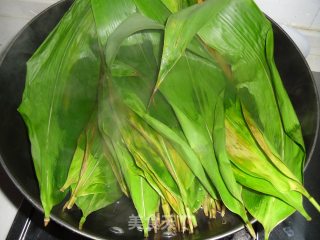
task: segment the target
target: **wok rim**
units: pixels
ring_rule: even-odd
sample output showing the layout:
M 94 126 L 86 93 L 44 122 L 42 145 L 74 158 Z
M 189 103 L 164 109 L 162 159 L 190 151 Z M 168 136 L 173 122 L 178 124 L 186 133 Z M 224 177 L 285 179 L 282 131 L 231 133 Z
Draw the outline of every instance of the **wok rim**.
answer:
M 309 157 L 305 159 L 304 171 L 306 170 L 311 160 L 314 156 L 315 149 L 316 149 L 319 136 L 320 124 L 320 98 L 317 85 L 309 65 L 306 60 L 302 53 L 296 44 L 292 39 L 283 29 L 280 25 L 273 20 L 269 16 L 265 14 L 268 19 L 272 24 L 275 27 L 279 30 L 284 37 L 291 42 L 295 48 L 303 62 L 306 69 L 308 73 L 311 78 L 313 89 L 315 96 L 317 113 L 316 116 L 316 125 L 315 134 L 310 151 Z M 37 21 L 39 17 L 45 14 L 49 10 L 56 7 L 64 2 L 71 2 L 72 5 L 73 0 L 59 0 L 59 1 L 51 5 L 42 11 L 25 24 L 5 47 L 5 48 L 0 54 L 0 67 L 8 52 L 9 52 L 16 41 L 23 33 L 33 22 Z M 30 195 L 27 192 L 19 183 L 13 175 L 5 163 L 0 152 L 0 162 L 4 170 L 16 187 L 29 202 L 40 211 L 44 214 L 44 211 L 41 205 L 41 202 L 39 202 Z M 110 238 L 102 238 L 95 235 L 95 234 L 82 231 L 68 223 L 64 220 L 54 214 L 50 214 L 50 219 L 57 223 L 61 226 L 67 229 L 80 235 L 90 239 L 109 240 L 114 240 Z M 205 238 L 211 240 L 215 240 L 223 238 L 235 233 L 245 228 L 245 224 L 243 223 L 226 232 L 213 237 Z M 253 218 L 250 222 L 254 224 L 257 220 Z

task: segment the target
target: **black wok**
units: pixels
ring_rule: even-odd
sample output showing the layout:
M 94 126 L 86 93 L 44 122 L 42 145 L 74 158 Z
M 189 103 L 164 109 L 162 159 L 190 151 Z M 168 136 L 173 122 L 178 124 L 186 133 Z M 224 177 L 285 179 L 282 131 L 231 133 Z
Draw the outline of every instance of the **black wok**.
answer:
M 41 210 L 38 186 L 33 167 L 30 151 L 30 145 L 25 125 L 22 119 L 16 110 L 20 103 L 25 84 L 26 62 L 50 32 L 73 2 L 69 0 L 60 2 L 41 13 L 22 29 L 5 51 L 0 59 L 0 162 L 17 187 L 32 204 Z M 297 47 L 278 25 L 273 23 L 275 39 L 275 60 L 284 83 L 301 123 L 307 152 L 307 163 L 311 160 L 316 147 L 316 140 L 319 133 L 319 98 L 316 90 L 316 86 L 308 66 Z M 135 239 L 142 238 L 143 234 L 137 230 L 133 231 L 128 231 L 128 219 L 131 214 L 137 215 L 131 202 L 127 198 L 122 198 L 118 202 L 99 211 L 89 216 L 83 230 L 79 231 L 77 227 L 80 216 L 80 211 L 76 209 L 66 212 L 61 212 L 61 205 L 54 208 L 52 214 L 52 219 L 71 230 L 91 238 L 118 239 L 128 238 Z M 236 217 L 228 212 L 225 224 L 221 224 L 221 218 L 214 221 L 210 227 L 201 220 L 199 228 L 194 235 L 186 237 L 189 239 L 220 238 L 243 228 L 243 223 Z M 114 234 L 112 230 L 114 226 L 119 227 L 125 231 L 122 235 Z M 177 235 L 177 239 L 183 238 Z

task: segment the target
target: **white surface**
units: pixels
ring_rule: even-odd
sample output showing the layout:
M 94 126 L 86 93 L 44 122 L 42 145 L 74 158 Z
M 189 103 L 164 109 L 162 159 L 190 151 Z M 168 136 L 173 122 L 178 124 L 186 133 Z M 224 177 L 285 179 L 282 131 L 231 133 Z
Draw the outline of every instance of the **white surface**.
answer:
M 1 201 L 0 209 L 1 213 L 0 224 L 0 239 L 5 239 L 10 228 L 13 220 L 16 214 L 17 209 L 15 205 L 14 206 L 8 198 L 1 192 L 0 195 L 0 203 Z
M 30 0 L 0 0 L 0 53 L 10 41 L 21 28 L 34 17 L 43 10 L 50 6 L 53 3 L 58 1 L 56 0 L 38 0 L 34 1 Z
M 300 30 L 299 30 L 307 39 L 309 43 L 310 47 L 310 52 L 307 58 L 307 60 L 309 64 L 310 67 L 313 71 L 320 72 L 320 31 Z
M 288 26 L 295 27 L 303 34 L 305 35 L 310 47 L 310 53 L 307 59 L 310 66 L 313 71 L 320 71 L 320 0 L 255 0 L 264 12 L 279 23 L 284 24 Z M 0 0 L 0 53 L 18 31 L 30 20 L 36 15 L 51 4 L 57 2 L 57 0 Z M 10 187 L 10 182 L 2 171 L 0 172 L 0 240 L 5 239 L 5 238 L 17 211 L 14 202 L 17 203 L 21 197 L 11 185 Z
M 1 4 L 0 13 L 1 16 L 7 16 L 16 18 L 20 18 L 29 19 L 33 17 L 38 13 L 50 5 L 50 4 L 45 2 L 45 1 L 34 2 L 19 0 L 0 0 Z
M 0 190 L 1 188 L 0 195 L 0 240 L 5 239 L 10 228 L 13 220 L 16 214 L 17 210 L 22 200 L 22 196 L 21 195 L 18 191 L 0 166 Z
M 298 31 L 305 36 L 309 44 L 310 50 L 307 60 L 311 70 L 315 71 L 320 72 L 320 52 L 319 54 L 320 46 L 320 0 L 254 0 L 261 9 L 269 16 L 277 22 L 282 25 L 295 28 Z
M 2 16 L 0 14 L 0 33 L 3 33 L 1 34 L 0 35 L 0 51 L 2 51 L 5 47 L 15 35 L 28 21 L 29 20 L 21 18 L 17 18 Z
M 314 19 L 314 20 L 311 26 L 311 29 L 314 29 L 320 31 L 320 10 L 319 10 L 315 18 Z M 320 0 L 319 1 L 320 3 Z
M 301 28 L 308 29 L 312 28 L 316 17 L 319 13 L 320 7 L 320 0 L 254 0 L 257 4 L 266 14 L 279 23 L 295 27 Z
M 286 25 L 281 25 L 282 29 L 287 33 L 296 44 L 304 56 L 305 57 L 307 57 L 309 55 L 310 51 L 310 44 L 308 40 L 304 35 L 294 28 L 290 27 Z

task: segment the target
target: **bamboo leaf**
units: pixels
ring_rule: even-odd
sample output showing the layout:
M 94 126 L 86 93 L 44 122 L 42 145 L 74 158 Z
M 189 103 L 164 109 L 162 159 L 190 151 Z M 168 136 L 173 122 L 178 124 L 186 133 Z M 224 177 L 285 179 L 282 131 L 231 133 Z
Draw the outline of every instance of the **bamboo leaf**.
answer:
M 274 61 L 274 54 L 273 56 L 274 48 L 273 31 L 269 31 L 266 38 L 266 56 L 269 68 L 274 91 L 276 97 L 279 110 L 281 118 L 283 125 L 285 136 L 285 145 L 284 156 L 283 160 L 288 167 L 299 180 L 302 181 L 302 172 L 304 167 L 305 149 L 300 124 L 286 91 L 285 90 L 279 74 Z M 301 160 L 298 163 L 297 159 Z
M 66 196 L 60 190 L 72 189 L 72 195 L 66 206 L 70 208 L 75 203 L 83 210 L 83 217 L 80 223 L 80 228 L 89 214 L 109 204 L 123 193 L 132 199 L 144 227 L 144 236 L 148 235 L 149 222 L 151 218 L 156 231 L 157 219 L 160 203 L 169 225 L 169 230 L 175 227 L 183 233 L 188 226 L 190 234 L 197 223 L 193 213 L 203 206 L 205 215 L 214 219 L 217 210 L 224 214 L 219 199 L 233 212 L 242 217 L 252 235 L 253 231 L 246 214 L 246 209 L 264 225 L 267 237 L 273 227 L 296 210 L 309 218 L 302 204 L 303 194 L 320 212 L 320 207 L 302 185 L 302 171 L 305 155 L 305 151 L 300 124 L 283 86 L 273 59 L 273 38 L 271 24 L 251 0 L 156 0 L 152 1 L 130 0 L 78 0 L 43 44 L 29 61 L 26 88 L 19 111 L 27 124 L 32 145 L 32 152 L 47 224 L 51 208 Z
M 262 132 L 264 137 L 258 139 L 266 139 L 267 143 L 272 142 L 272 145 L 267 145 L 273 154 L 277 156 L 283 155 L 285 142 L 282 133 L 283 131 L 279 114 L 271 109 L 277 109 L 277 105 L 274 99 L 273 91 L 268 74 L 267 64 L 264 55 L 265 40 L 263 39 L 271 28 L 270 24 L 251 1 L 231 1 L 220 13 L 211 19 L 205 19 L 207 24 L 202 27 L 198 25 L 196 30 L 192 32 L 191 37 L 198 31 L 202 40 L 212 48 L 218 51 L 227 62 L 231 65 L 232 75 L 225 74 L 235 84 L 242 103 L 246 108 L 250 108 L 250 115 L 257 125 L 258 129 Z M 168 68 L 162 72 L 161 70 L 166 68 L 160 68 L 159 76 L 155 91 L 168 73 L 176 63 L 185 47 L 185 44 L 177 54 L 171 52 L 171 48 L 178 39 L 180 44 L 182 42 L 178 37 L 173 37 L 172 44 L 168 47 L 170 55 L 173 59 L 170 63 L 167 56 L 164 66 Z M 274 162 L 275 158 L 270 158 L 269 153 L 270 160 L 284 173 L 293 179 L 297 179 L 287 171 L 287 169 L 282 163 Z M 240 29 L 245 29 L 249 26 L 249 36 L 243 37 Z M 297 182 L 294 186 L 298 186 L 299 190 L 309 198 L 309 194 L 305 192 Z M 165 41 L 168 37 L 167 33 L 170 26 L 170 18 L 166 26 Z M 256 71 L 252 71 L 248 74 L 249 65 L 253 70 L 257 65 L 261 67 Z M 271 119 L 274 119 L 275 123 L 270 125 L 270 113 L 272 112 Z M 265 99 L 271 100 L 266 109 Z M 285 150 L 294 149 L 292 144 Z M 296 153 L 300 150 L 294 150 L 296 156 L 302 158 Z M 163 54 L 165 54 L 166 45 L 165 44 Z M 174 31 L 173 36 L 179 34 Z M 191 41 L 187 38 L 183 38 L 183 41 L 187 40 Z M 240 45 L 244 49 L 239 49 Z M 290 156 L 292 160 L 295 156 Z M 179 32 L 174 26 L 175 31 Z M 182 15 L 183 11 L 178 13 Z M 255 135 L 256 139 L 259 136 Z M 316 208 L 319 205 L 315 204 Z M 197 6 L 198 9 L 202 8 Z M 251 131 L 254 135 L 252 128 Z M 314 203 L 313 199 L 310 200 Z
M 120 126 L 116 123 L 118 119 L 110 119 L 110 116 L 114 116 L 113 110 L 108 105 L 114 101 L 109 102 L 101 101 L 100 109 L 105 109 L 99 112 L 99 120 L 100 128 L 104 137 L 106 141 L 111 141 L 111 144 L 108 146 L 114 148 L 109 151 L 114 151 L 117 157 L 117 162 L 119 163 L 121 171 L 127 186 L 129 193 L 138 212 L 140 218 L 143 225 L 145 237 L 148 235 L 148 231 L 149 221 L 151 217 L 155 215 L 158 210 L 159 204 L 159 196 L 157 192 L 151 187 L 144 177 L 143 171 L 137 167 L 131 155 L 123 143 L 124 142 L 121 135 L 119 130 Z
M 97 30 L 98 38 L 102 48 L 104 48 L 107 42 L 109 36 L 117 27 L 121 22 L 136 11 L 136 8 L 132 0 L 119 0 L 115 1 L 111 0 L 91 0 L 91 6 L 95 21 L 95 25 Z
M 195 6 L 184 10 L 175 15 L 171 16 L 168 21 L 166 26 L 164 47 L 159 75 L 154 92 L 158 89 L 160 85 L 167 75 L 173 68 L 181 56 L 191 40 L 203 24 L 207 22 L 213 14 L 209 6 Z M 191 128 L 192 124 L 190 122 L 186 122 L 187 118 L 184 118 L 184 123 L 182 117 L 184 113 L 180 113 L 171 101 L 170 103 L 174 108 L 181 124 L 182 121 L 182 127 L 186 126 L 184 129 L 185 133 L 187 131 L 192 132 L 188 140 L 194 139 L 194 133 L 200 130 Z M 231 187 L 236 185 L 234 178 L 229 186 L 234 192 L 239 200 L 241 199 L 239 189 L 236 192 L 237 187 Z M 237 209 L 243 209 L 239 212 L 245 220 L 246 217 L 244 209 L 245 208 L 241 207 Z M 215 181 L 216 187 L 223 186 L 224 184 L 217 183 L 217 178 Z M 201 164 L 206 164 L 205 168 L 208 168 L 209 161 L 205 161 Z M 207 5 L 213 4 L 213 1 L 208 1 Z M 218 9 L 224 7 L 220 1 L 222 5 L 214 9 Z M 214 158 L 214 151 L 211 154 L 211 159 Z M 208 146 L 208 144 L 198 144 L 204 146 Z M 227 157 L 219 157 L 221 160 L 226 158 Z M 205 13 L 210 11 L 211 11 L 211 15 Z M 167 89 L 175 89 L 172 86 Z M 193 142 L 199 143 L 199 139 Z M 208 169 L 218 169 L 213 167 L 212 167 Z M 189 99 L 188 103 L 189 105 L 191 101 Z M 211 106 L 213 110 L 215 106 Z M 208 126 L 207 122 L 204 126 Z M 215 172 L 214 176 L 218 176 Z M 230 169 L 230 162 L 229 167 Z
M 164 197 L 166 201 L 175 211 L 180 216 L 186 216 L 185 207 L 187 212 L 191 207 L 194 212 L 194 206 L 201 204 L 204 193 L 198 190 L 200 186 L 193 189 L 201 194 L 195 199 L 190 199 L 187 195 L 187 188 L 191 188 L 190 184 L 198 182 L 193 180 L 195 177 L 184 162 L 180 159 L 180 166 L 170 164 L 167 145 L 159 145 L 160 136 L 149 127 L 143 123 L 141 119 L 131 114 L 126 117 L 133 128 L 125 131 L 126 127 L 122 128 L 121 132 L 127 147 L 134 158 L 136 163 L 143 171 L 149 182 L 155 189 L 159 187 L 160 195 Z M 126 99 L 126 95 L 136 93 L 138 96 L 142 89 L 151 89 L 153 81 L 149 74 L 142 74 L 147 71 L 142 66 L 148 67 L 153 66 L 153 73 L 157 67 L 154 63 L 153 48 L 147 47 L 146 43 L 131 45 L 134 41 L 130 41 L 130 45 L 119 51 L 117 61 L 123 60 L 127 65 L 136 65 L 137 71 L 142 78 L 150 78 L 148 82 L 143 79 L 136 79 L 139 81 L 134 81 L 125 77 L 119 78 L 114 80 L 113 85 L 120 95 L 120 99 Z M 127 32 L 125 25 L 120 25 L 111 36 L 110 39 L 120 31 L 123 33 Z M 183 186 L 180 179 L 184 175 L 184 182 L 188 187 Z M 141 61 L 141 56 L 148 60 L 147 62 Z M 183 163 L 184 171 L 178 170 Z M 185 175 L 186 171 L 190 173 L 186 179 Z M 134 36 L 134 39 L 141 39 L 137 36 Z M 116 40 L 117 44 L 122 41 Z M 176 164 L 179 159 L 175 158 Z M 159 184 L 155 187 L 153 183 Z M 193 194 L 189 196 L 194 196 L 197 194 Z M 135 62 L 139 62 L 138 66 Z M 180 177 L 176 174 L 180 173 Z M 119 47 L 114 49 L 121 49 Z
M 88 120 L 96 102 L 99 68 L 99 61 L 97 47 L 96 32 L 94 27 L 94 21 L 89 2 L 90 1 L 76 1 L 54 30 L 27 63 L 27 79 L 22 102 L 19 108 L 19 112 L 23 117 L 28 127 L 36 173 L 40 188 L 42 205 L 45 213 L 45 224 L 49 221 L 50 212 L 53 206 L 57 204 L 65 197 L 65 193 L 59 191 L 66 179 L 71 160 L 77 144 L 77 140 Z M 79 28 L 88 30 L 79 32 Z
M 93 118 L 93 122 L 89 123 L 85 131 L 80 137 L 78 145 L 73 158 L 66 183 L 63 188 L 65 189 L 69 187 L 72 189 L 70 200 L 66 203 L 66 207 L 70 209 L 74 203 L 82 210 L 83 215 L 79 224 L 79 228 L 81 229 L 86 219 L 89 214 L 102 208 L 112 203 L 121 197 L 121 192 L 117 180 L 107 159 L 104 152 L 102 139 L 98 131 L 96 123 L 96 118 Z
M 122 42 L 129 36 L 137 32 L 147 29 L 154 29 L 156 30 L 163 29 L 163 25 L 160 24 L 151 20 L 151 19 L 145 17 L 139 14 L 135 13 L 136 14 L 131 15 L 122 22 L 110 36 L 108 39 L 106 47 L 106 65 L 111 66 L 114 61 L 114 60 Z
M 147 182 L 146 177 L 149 178 L 149 176 L 145 176 L 143 171 L 138 167 L 129 151 L 123 134 L 124 130 L 127 126 L 127 111 L 126 106 L 122 104 L 121 96 L 115 87 L 115 82 L 111 73 L 112 66 L 108 67 L 106 63 L 104 63 L 102 68 L 101 75 L 102 87 L 100 90 L 98 107 L 99 111 L 98 116 L 99 128 L 105 140 L 112 143 L 108 146 L 113 148 L 109 151 L 114 151 L 117 157 L 122 174 L 123 175 L 131 197 L 142 223 L 144 230 L 144 235 L 148 237 L 148 230 L 150 218 L 153 218 L 159 207 L 159 196 L 156 190 Z
M 137 167 L 132 157 L 129 152 L 125 147 L 118 144 L 114 144 L 116 152 L 117 152 L 118 160 L 121 164 L 121 168 L 130 192 L 130 196 L 136 208 L 142 223 L 144 230 L 144 235 L 148 237 L 148 230 L 150 218 L 153 217 L 158 210 L 159 206 L 159 201 L 160 199 L 158 194 L 150 185 L 143 176 L 143 172 L 139 169 Z
M 165 30 L 165 34 L 161 64 L 156 85 L 155 84 L 154 94 L 158 89 L 159 87 L 166 77 L 166 76 L 178 61 L 183 54 L 188 45 L 197 33 L 208 21 L 212 19 L 225 7 L 229 4 L 229 1 L 212 1 L 208 0 L 202 4 L 192 6 L 182 10 L 177 13 L 170 16 L 167 22 Z
M 236 168 L 235 175 L 238 181 L 244 186 L 242 193 L 245 205 L 248 210 L 264 227 L 267 236 L 276 225 L 293 213 L 295 209 L 299 210 L 307 219 L 311 219 L 304 209 L 302 203 L 302 194 L 296 190 L 302 187 L 302 185 L 289 178 L 276 168 L 267 158 L 265 154 L 261 150 L 253 138 L 242 115 L 239 102 L 227 103 L 226 114 L 226 130 L 227 138 L 226 145 L 230 160 L 235 164 Z
M 171 203 L 170 199 L 167 200 L 177 213 L 181 214 L 185 213 L 183 209 L 179 209 L 180 206 L 179 201 L 182 201 L 180 194 L 179 189 L 176 183 L 170 174 L 167 170 L 162 160 L 159 155 L 152 139 L 149 139 L 153 137 L 150 133 L 145 127 L 140 126 L 138 118 L 129 122 L 133 128 L 125 133 L 123 135 L 127 146 L 129 150 L 132 154 L 137 164 L 141 168 L 145 171 L 149 172 L 149 174 L 154 175 L 159 182 L 163 187 L 167 191 L 173 196 L 175 203 Z M 141 161 L 143 162 L 141 165 Z
M 165 25 L 166 22 L 171 13 L 167 8 L 163 5 L 161 0 L 134 0 L 137 6 L 140 13 L 160 23 L 161 24 Z M 202 57 L 207 60 L 212 61 L 212 57 L 208 53 L 201 45 L 196 39 L 192 39 L 188 45 L 187 50 L 188 50 L 197 55 Z M 184 0 L 183 7 L 194 5 L 197 1 L 195 0 L 186 1 Z M 156 44 L 160 45 L 158 39 L 151 41 L 155 44 Z M 162 57 L 157 55 L 156 58 L 160 58 Z M 155 51 L 155 53 L 159 53 L 159 49 L 158 51 Z M 162 50 L 162 46 L 161 48 L 161 52 Z
M 167 7 L 172 13 L 175 13 L 185 8 L 194 4 L 198 3 L 200 1 L 194 0 L 161 0 Z
M 156 21 L 164 25 L 167 20 L 167 19 L 171 13 L 170 12 L 167 7 L 163 4 L 161 0 L 134 0 L 139 12 L 147 17 Z
M 229 172 L 232 172 L 230 163 L 225 150 L 224 144 L 225 140 L 224 133 L 224 120 L 222 99 L 220 95 L 224 88 L 224 83 L 225 79 L 220 70 L 214 67 L 197 62 L 192 57 L 180 60 L 167 76 L 166 80 L 159 89 L 173 107 L 188 141 L 191 147 L 197 155 L 207 174 L 214 185 L 217 189 L 224 203 L 229 209 L 242 217 L 247 224 L 248 221 L 242 201 L 241 192 L 241 188 L 236 182 L 234 176 Z M 175 91 L 179 86 L 183 86 L 183 91 Z M 197 84 L 200 80 L 202 84 Z
M 298 178 L 280 161 L 287 162 L 291 162 L 295 158 L 295 164 L 291 163 L 293 168 L 300 168 L 300 173 L 296 176 L 301 176 L 301 166 L 304 160 L 304 149 L 302 141 L 302 137 L 298 122 L 289 99 L 279 84 L 279 78 L 274 80 L 271 76 L 269 66 L 272 62 L 273 42 L 271 24 L 251 0 L 242 0 L 240 1 L 232 1 L 219 16 L 211 21 L 200 30 L 199 35 L 211 48 L 215 49 L 230 63 L 233 70 L 232 75 L 232 80 L 237 90 L 242 105 L 245 110 L 244 114 L 247 121 L 252 120 L 248 124 L 252 133 L 272 162 L 285 174 L 289 177 L 298 181 Z M 287 111 L 282 110 L 288 117 L 292 117 L 294 122 L 290 123 L 287 117 L 288 126 L 293 124 L 296 128 L 299 146 L 286 135 L 282 122 L 273 86 L 273 81 L 278 81 L 278 88 L 283 94 L 278 93 L 279 100 L 288 104 Z M 245 39 L 239 30 L 244 28 L 248 28 Z M 255 66 L 255 71 L 249 71 L 247 70 Z M 243 46 L 243 50 L 239 51 L 239 46 Z M 264 100 L 268 98 L 268 105 Z M 261 134 L 262 138 L 254 134 Z M 265 56 L 266 51 L 270 57 Z M 276 71 L 273 64 L 274 73 Z M 229 38 L 233 36 L 232 40 Z
M 170 142 L 158 135 L 158 140 L 161 145 L 162 154 L 162 158 L 168 170 L 176 182 L 179 188 L 182 198 L 185 202 L 185 206 L 190 209 L 192 213 L 198 210 L 202 202 L 205 195 L 205 191 L 199 181 L 184 161 L 181 155 L 174 148 Z
M 229 155 L 234 164 L 245 171 L 245 172 L 253 174 L 270 182 L 281 192 L 292 190 L 299 191 L 301 184 L 289 178 L 276 168 L 268 159 L 263 151 L 261 151 L 251 134 L 242 115 L 239 102 L 234 102 L 229 105 L 230 107 L 226 108 L 226 117 L 225 121 L 227 138 L 226 146 Z
M 104 153 L 111 167 L 114 174 L 117 179 L 119 185 L 123 193 L 128 197 L 129 197 L 129 193 L 127 185 L 125 182 L 123 174 L 122 174 L 120 165 L 118 161 L 117 162 L 117 157 L 115 152 L 111 141 L 106 136 L 104 139 L 103 137 L 101 144 L 103 148 Z
M 178 150 L 189 167 L 193 172 L 199 179 L 205 188 L 215 200 L 217 198 L 216 190 L 208 180 L 205 172 L 197 156 L 185 140 L 185 139 L 180 136 L 180 133 L 175 132 L 173 129 L 154 118 L 147 113 L 145 105 L 141 101 L 141 100 L 134 95 L 128 95 L 126 100 L 126 104 L 136 113 L 142 118 L 153 128 L 157 131 L 164 137 L 169 140 L 174 147 Z
M 162 194 L 166 200 L 166 202 L 170 205 L 180 218 L 187 216 L 187 220 L 189 221 L 188 227 L 190 232 L 193 233 L 193 226 L 190 214 L 196 211 L 200 206 L 204 197 L 205 192 L 201 187 L 192 172 L 178 154 L 167 141 L 160 136 L 153 130 L 145 124 L 138 118 L 134 118 L 137 120 L 129 120 L 134 129 L 129 132 L 129 134 L 125 135 L 125 138 L 128 143 L 127 145 L 135 159 L 137 165 L 155 177 L 154 181 L 158 181 L 158 187 L 160 184 L 165 191 Z M 197 197 L 196 193 L 200 194 Z M 134 133 L 137 131 L 138 135 Z M 198 208 L 194 209 L 196 205 Z M 188 191 L 190 195 L 187 194 Z
M 247 188 L 248 189 L 254 190 L 254 191 L 262 193 L 266 195 L 272 196 L 281 200 L 297 210 L 307 219 L 310 219 L 310 216 L 306 212 L 302 204 L 302 199 L 300 194 L 296 192 L 292 191 L 281 192 L 276 189 L 270 182 L 261 178 L 253 176 L 248 173 L 243 171 L 239 168 L 235 166 L 233 166 L 233 171 L 238 182 L 242 185 L 246 187 L 245 192 Z M 277 206 L 275 206 L 273 212 L 276 212 Z
M 245 0 L 241 1 L 233 1 L 218 17 L 201 29 L 199 34 L 204 41 L 212 48 L 216 49 L 226 60 L 231 65 L 232 73 L 232 83 L 234 84 L 241 102 L 244 116 L 252 134 L 270 161 L 285 175 L 295 181 L 293 182 L 289 180 L 295 190 L 306 196 L 319 211 L 319 206 L 303 188 L 299 180 L 301 176 L 302 167 L 304 159 L 304 149 L 301 143 L 301 133 L 296 134 L 296 139 L 288 137 L 283 129 L 290 129 L 291 124 L 282 121 L 282 118 L 290 116 L 293 117 L 293 124 L 296 128 L 296 132 L 300 131 L 295 117 L 295 113 L 289 113 L 293 108 L 288 106 L 286 114 L 283 105 L 279 111 L 276 95 L 278 98 L 281 106 L 283 102 L 291 105 L 287 96 L 281 89 L 281 85 L 270 54 L 273 50 L 271 45 L 273 40 L 270 34 L 271 26 L 269 22 L 254 4 L 252 1 Z M 286 217 L 284 213 L 290 214 L 289 207 L 287 210 L 278 215 L 266 210 L 265 214 L 258 213 L 265 217 L 262 222 L 268 230 L 272 229 L 275 225 L 271 225 L 279 222 Z M 254 205 L 248 209 L 254 217 L 255 216 Z M 245 38 L 240 30 L 244 28 L 248 30 Z M 273 66 L 273 74 L 270 74 L 269 66 Z M 290 169 L 283 163 L 290 163 Z M 267 200 L 263 197 L 263 201 L 267 206 Z M 273 199 L 269 199 L 271 205 L 274 201 Z M 279 207 L 287 208 L 279 203 Z M 247 71 L 254 68 L 256 71 Z M 269 221 L 271 217 L 275 221 Z M 284 127 L 287 123 L 289 127 Z M 269 55 L 267 58 L 265 52 Z M 242 49 L 238 48 L 242 45 Z M 233 36 L 232 40 L 229 38 Z M 272 77 L 276 78 L 274 81 Z M 295 162 L 293 165 L 293 158 Z
M 122 36 L 126 36 L 124 35 L 130 36 L 132 32 L 125 27 L 123 27 L 124 25 L 123 26 L 119 26 L 119 27 L 115 32 L 115 33 L 111 35 L 118 35 L 117 30 L 119 33 L 120 31 Z M 211 187 L 208 186 L 210 186 L 207 181 L 204 174 L 203 173 L 202 181 L 205 182 L 206 186 L 207 187 L 209 192 L 215 197 L 215 194 Z M 130 85 L 130 84 L 128 85 L 128 80 L 124 80 L 125 82 L 121 87 L 122 89 Z M 127 57 L 123 57 L 123 61 L 127 61 L 124 59 L 132 58 L 129 56 L 125 56 Z M 139 92 L 142 89 L 146 89 L 143 87 L 141 89 L 141 84 L 140 83 L 140 87 L 137 88 Z M 147 54 L 143 53 L 141 54 L 145 57 L 146 56 L 150 56 L 150 54 Z M 121 40 L 117 40 L 119 41 L 114 41 L 120 45 L 121 44 Z M 113 84 L 119 84 L 119 78 L 118 81 Z M 117 51 L 113 51 L 115 56 L 116 53 L 117 55 Z M 132 65 L 136 60 L 130 63 L 128 63 Z M 114 49 L 119 49 L 119 45 L 117 48 L 116 46 Z M 136 49 L 141 49 L 140 47 L 136 47 Z M 141 64 L 139 64 L 139 68 L 141 69 Z M 125 52 L 129 52 L 127 49 L 126 51 L 122 51 Z M 123 96 L 124 99 L 126 99 L 126 96 Z M 131 89 L 128 93 L 133 90 Z M 147 58 L 149 59 L 151 57 Z M 131 21 L 126 21 L 129 22 Z M 200 171 L 201 167 L 199 170 Z M 116 39 L 115 37 L 114 39 Z M 136 92 L 135 90 L 134 92 Z M 129 93 L 128 95 L 130 95 Z M 122 38 L 123 40 L 123 37 Z M 108 49 L 108 46 L 107 47 Z
M 265 235 L 265 239 L 267 240 L 272 229 L 276 226 L 282 221 L 295 212 L 295 209 L 284 202 L 274 197 L 256 192 L 251 190 L 244 189 L 243 190 L 243 198 L 245 202 L 246 206 L 248 210 L 259 222 L 263 224 Z
M 122 92 L 122 98 L 127 105 L 132 109 L 136 111 L 137 110 L 134 106 L 139 105 L 141 100 L 144 102 L 145 107 L 148 99 L 142 96 L 140 100 L 137 100 L 137 96 L 141 95 L 141 89 L 147 89 L 151 90 L 154 82 L 152 76 L 152 72 L 154 72 L 157 67 L 155 60 L 152 60 L 153 57 L 152 48 L 147 48 L 144 42 L 141 47 L 139 46 L 133 46 L 124 49 L 119 52 L 118 60 L 123 61 L 130 65 L 135 65 L 138 73 L 140 72 L 139 76 L 140 76 L 144 79 L 138 79 L 135 81 L 125 78 L 118 78 L 114 83 L 115 87 L 117 85 Z M 170 124 L 170 128 L 180 131 L 179 135 L 183 135 L 178 125 L 175 121 L 175 116 L 170 114 L 171 109 L 166 107 L 168 104 L 164 102 L 160 95 L 154 103 L 155 108 L 158 111 L 153 111 L 154 107 L 150 108 L 150 112 L 155 114 L 162 111 L 158 109 L 161 109 L 168 114 L 162 115 L 164 114 L 157 115 L 157 117 L 167 124 Z M 208 182 L 203 171 L 202 167 L 198 167 L 197 172 L 199 172 L 202 179 L 212 196 L 216 198 L 214 191 Z M 145 63 L 141 63 L 137 64 L 138 60 L 141 56 L 146 57 L 150 60 Z M 196 165 L 190 162 L 189 167 L 192 166 L 191 169 L 197 169 Z M 152 66 L 151 69 L 151 73 L 145 71 L 143 66 L 148 69 Z M 191 149 L 187 150 L 187 143 L 184 144 L 186 151 L 191 152 Z M 144 81 L 148 78 L 151 79 L 148 81 Z M 119 31 L 123 31 L 122 30 L 119 26 Z M 135 92 L 136 96 L 134 98 L 133 96 Z M 127 88 L 126 92 L 123 91 Z M 132 57 L 136 55 L 136 58 Z M 195 160 L 189 160 L 194 162 Z M 184 153 L 185 158 L 186 153 Z
M 167 8 L 173 13 L 174 13 L 178 11 L 182 8 L 182 0 L 162 0 L 162 1 Z

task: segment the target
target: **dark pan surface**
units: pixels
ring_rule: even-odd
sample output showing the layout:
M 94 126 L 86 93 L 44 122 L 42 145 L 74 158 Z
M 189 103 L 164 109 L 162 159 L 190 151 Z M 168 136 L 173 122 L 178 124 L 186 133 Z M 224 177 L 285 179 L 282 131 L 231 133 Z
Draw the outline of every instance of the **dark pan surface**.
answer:
M 29 201 L 33 203 L 37 208 L 41 209 L 38 186 L 34 172 L 27 131 L 22 119 L 16 110 L 20 103 L 25 83 L 26 63 L 35 51 L 69 8 L 72 1 L 62 1 L 46 10 L 30 22 L 17 36 L 8 47 L 0 59 L 0 160 L 4 168 L 15 184 Z M 275 60 L 281 76 L 301 122 L 307 151 L 308 162 L 311 158 L 315 147 L 316 138 L 319 131 L 319 100 L 316 90 L 316 86 L 309 69 L 302 55 L 292 41 L 278 26 L 274 24 L 275 46 Z M 57 222 L 73 231 L 92 238 L 115 239 L 142 239 L 143 234 L 137 230 L 128 230 L 129 215 L 137 215 L 130 200 L 123 197 L 118 202 L 103 209 L 89 216 L 81 233 L 77 228 L 81 213 L 77 208 L 63 213 L 60 205 L 53 209 L 52 218 Z M 220 218 L 208 224 L 199 213 L 199 228 L 193 236 L 176 236 L 175 239 L 202 239 L 207 238 L 214 239 L 222 237 L 241 229 L 243 226 L 241 221 L 233 215 L 228 213 L 223 223 Z M 111 227 L 120 227 L 124 232 L 120 234 L 114 234 Z

